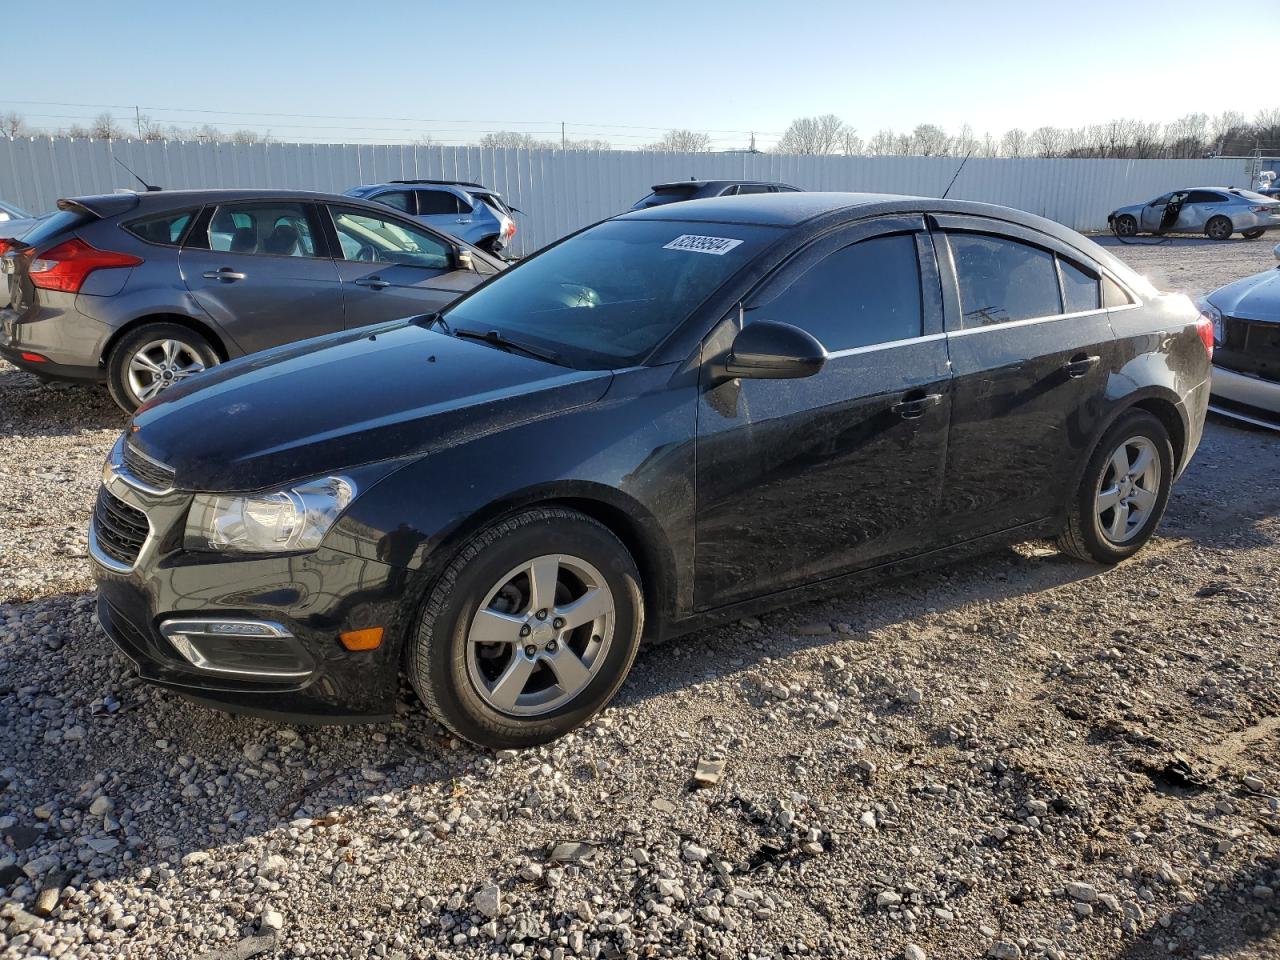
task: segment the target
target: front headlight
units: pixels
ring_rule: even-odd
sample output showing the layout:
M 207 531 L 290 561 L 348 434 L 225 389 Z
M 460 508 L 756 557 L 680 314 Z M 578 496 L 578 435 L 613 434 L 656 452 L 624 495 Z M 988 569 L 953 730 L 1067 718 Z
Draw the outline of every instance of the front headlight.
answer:
M 1214 342 L 1215 346 L 1221 346 L 1225 337 L 1223 317 L 1223 313 L 1205 298 L 1197 302 L 1202 314 L 1211 320 Z
M 347 477 L 333 476 L 310 481 L 279 491 L 243 495 L 227 494 L 196 494 L 190 507 L 185 530 L 186 549 L 251 553 L 314 550 L 356 494 L 355 483 Z

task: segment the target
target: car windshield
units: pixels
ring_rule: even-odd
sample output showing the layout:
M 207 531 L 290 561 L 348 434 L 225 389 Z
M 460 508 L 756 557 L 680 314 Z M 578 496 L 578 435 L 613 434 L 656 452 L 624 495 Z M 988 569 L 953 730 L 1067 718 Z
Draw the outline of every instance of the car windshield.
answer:
M 722 223 L 637 220 L 612 220 L 586 230 L 517 265 L 449 308 L 443 315 L 451 330 L 498 331 L 504 337 L 555 352 L 569 365 L 587 370 L 628 366 L 642 360 L 721 285 L 750 262 L 780 231 L 773 227 Z

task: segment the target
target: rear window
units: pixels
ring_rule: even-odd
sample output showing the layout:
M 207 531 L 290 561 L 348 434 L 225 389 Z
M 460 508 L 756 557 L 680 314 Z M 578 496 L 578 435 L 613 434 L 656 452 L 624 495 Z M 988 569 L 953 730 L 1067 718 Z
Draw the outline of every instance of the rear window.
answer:
M 124 225 L 127 231 L 147 242 L 164 245 L 178 245 L 193 217 L 194 210 L 168 212 L 164 214 L 136 220 Z
M 504 202 L 497 196 L 492 194 L 478 193 L 473 192 L 473 196 L 482 201 L 496 213 L 502 215 L 510 216 L 510 210 Z
M 661 190 L 655 191 L 638 202 L 637 207 L 651 207 L 691 199 L 697 191 L 697 187 L 692 185 L 684 187 L 665 188 Z
M 60 234 L 78 227 L 94 219 L 91 215 L 76 211 L 60 210 L 42 221 L 21 238 L 23 243 L 32 246 L 39 246 L 55 238 Z
M 1009 238 L 973 234 L 951 233 L 949 237 L 957 275 L 965 329 L 969 328 L 1055 315 L 1063 312 L 1059 283 L 1053 253 Z

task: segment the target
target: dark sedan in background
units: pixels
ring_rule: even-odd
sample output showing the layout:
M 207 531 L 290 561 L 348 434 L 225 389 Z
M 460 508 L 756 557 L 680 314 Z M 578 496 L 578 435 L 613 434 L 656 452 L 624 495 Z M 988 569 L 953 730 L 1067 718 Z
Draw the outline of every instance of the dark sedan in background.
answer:
M 800 188 L 780 182 L 724 179 L 714 180 L 692 179 L 655 184 L 651 188 L 652 192 L 635 203 L 631 209 L 636 210 L 678 202 L 729 196 L 800 192 Z
M 978 203 L 859 194 L 794 193 L 701 200 L 626 214 L 561 240 L 435 315 L 331 336 L 233 362 L 163 394 L 143 409 L 110 454 L 90 532 L 102 625 L 147 678 L 223 707 L 329 720 L 391 715 L 404 673 L 432 714 L 462 737 L 496 747 L 529 746 L 565 733 L 601 709 L 622 685 L 642 636 L 663 637 L 794 598 L 796 591 L 910 570 L 961 552 L 1052 534 L 1072 556 L 1109 564 L 1133 555 L 1155 532 L 1175 479 L 1195 452 L 1204 424 L 1212 343 L 1209 323 L 1185 296 L 1161 294 L 1094 242 L 1043 218 Z
M 202 190 L 125 193 L 60 200 L 57 211 L 0 252 L 0 281 L 7 281 L 10 303 L 0 311 L 0 356 L 44 379 L 106 381 L 116 402 L 128 412 L 176 383 L 223 361 L 297 340 L 439 309 L 503 268 L 506 263 L 468 244 L 366 200 L 320 193 L 253 190 Z

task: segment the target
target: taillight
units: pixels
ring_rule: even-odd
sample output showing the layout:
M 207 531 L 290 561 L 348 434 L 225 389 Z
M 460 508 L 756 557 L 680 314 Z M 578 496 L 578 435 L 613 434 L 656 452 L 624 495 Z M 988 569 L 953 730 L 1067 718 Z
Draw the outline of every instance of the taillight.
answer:
M 1197 332 L 1203 344 L 1210 359 L 1212 359 L 1214 348 L 1214 318 L 1207 312 L 1202 312 L 1197 320 Z
M 138 266 L 143 263 L 143 259 L 133 255 L 97 249 L 79 238 L 72 238 L 54 247 L 31 261 L 28 272 L 32 284 L 41 288 L 66 292 L 79 292 L 87 276 L 95 270 Z
M 507 222 L 506 231 L 508 238 L 512 237 L 515 235 L 517 228 L 514 220 L 508 220 Z
M 0 239 L 0 256 L 3 256 L 13 245 L 11 241 L 4 239 Z
M 1251 206 L 1249 211 L 1257 213 L 1267 213 L 1274 212 L 1277 208 L 1270 205 L 1259 205 L 1255 206 Z

